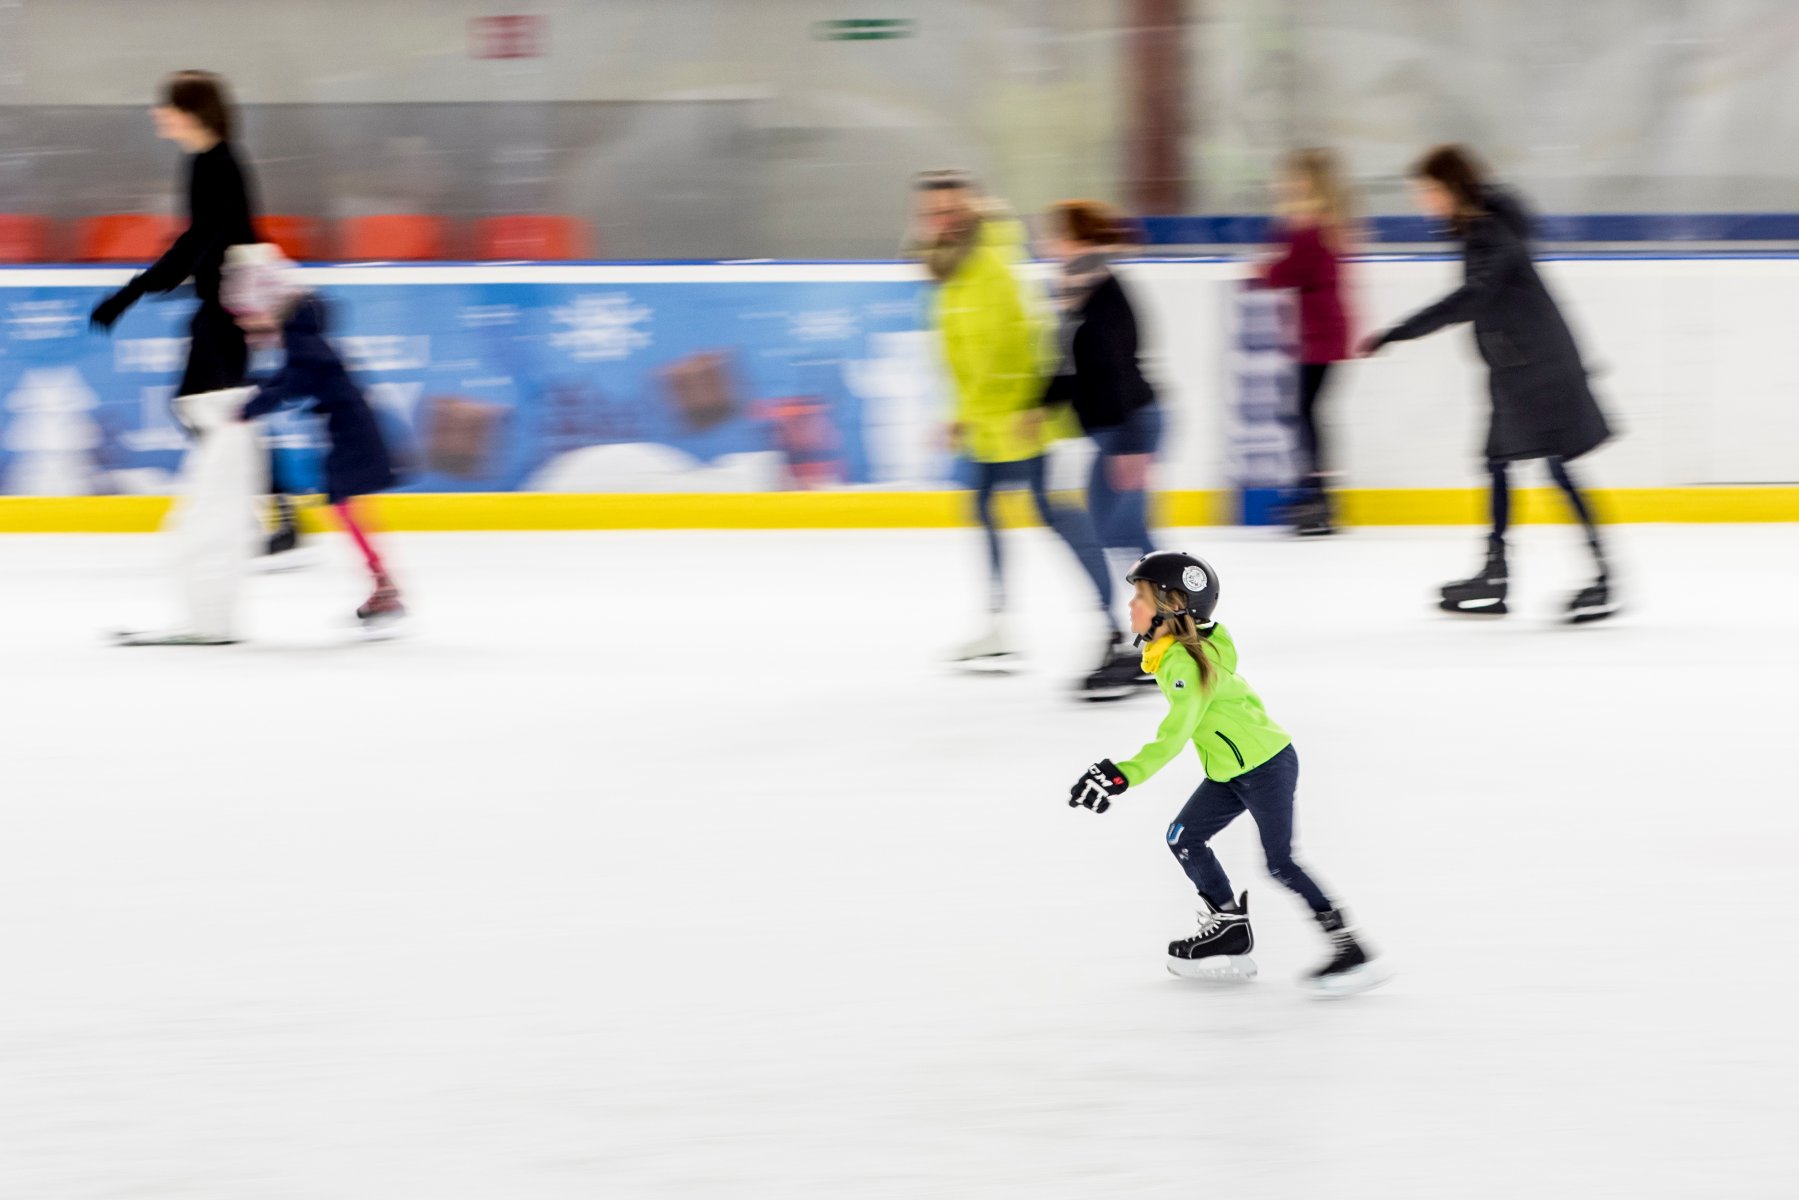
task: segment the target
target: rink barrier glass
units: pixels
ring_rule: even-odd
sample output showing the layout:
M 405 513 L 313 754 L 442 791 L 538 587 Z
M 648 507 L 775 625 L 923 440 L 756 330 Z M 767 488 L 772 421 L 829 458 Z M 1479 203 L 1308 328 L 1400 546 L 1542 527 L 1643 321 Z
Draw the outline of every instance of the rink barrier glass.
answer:
M 392 531 L 497 531 L 574 530 L 939 528 L 972 526 L 972 503 L 967 493 L 947 490 L 927 492 L 638 493 L 621 495 L 528 493 L 390 494 L 369 499 L 377 525 Z M 1710 486 L 1685 488 L 1599 489 L 1591 494 L 1605 521 L 1626 523 L 1799 522 L 1799 486 Z M 0 497 L 0 533 L 134 533 L 156 531 L 170 507 L 167 497 Z M 1482 525 L 1487 518 L 1484 489 L 1349 489 L 1337 494 L 1346 526 Z M 1234 524 L 1235 494 L 1224 490 L 1158 493 L 1158 524 L 1172 528 Z M 1514 494 L 1514 523 L 1567 523 L 1571 521 L 1554 489 L 1518 489 Z M 1022 494 L 999 496 L 1000 513 L 1008 525 L 1037 525 Z M 336 528 L 328 515 L 316 506 L 303 510 L 305 522 L 314 529 Z

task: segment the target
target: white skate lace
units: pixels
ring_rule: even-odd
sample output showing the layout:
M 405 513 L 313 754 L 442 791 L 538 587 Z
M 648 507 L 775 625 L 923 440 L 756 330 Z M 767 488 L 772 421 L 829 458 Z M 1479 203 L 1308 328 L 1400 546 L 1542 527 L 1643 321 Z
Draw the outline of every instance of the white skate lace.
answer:
M 1209 936 L 1223 924 L 1223 915 L 1210 909 L 1200 909 L 1199 914 L 1199 926 L 1192 938 L 1201 939 Z

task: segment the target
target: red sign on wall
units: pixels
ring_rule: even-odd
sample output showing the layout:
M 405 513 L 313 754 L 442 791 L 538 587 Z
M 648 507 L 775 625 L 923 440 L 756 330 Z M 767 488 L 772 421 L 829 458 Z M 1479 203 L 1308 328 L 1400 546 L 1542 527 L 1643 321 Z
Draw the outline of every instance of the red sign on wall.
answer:
M 470 22 L 471 56 L 477 59 L 517 59 L 542 57 L 546 52 L 547 19 L 537 15 L 503 15 L 473 18 Z

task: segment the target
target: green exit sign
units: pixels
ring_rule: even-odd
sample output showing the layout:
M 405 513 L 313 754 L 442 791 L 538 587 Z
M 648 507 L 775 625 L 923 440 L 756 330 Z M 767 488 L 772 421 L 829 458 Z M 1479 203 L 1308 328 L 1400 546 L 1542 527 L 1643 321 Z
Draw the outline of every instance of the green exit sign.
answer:
M 917 21 L 909 19 L 845 19 L 814 22 L 812 28 L 814 39 L 824 41 L 861 41 L 886 40 L 912 37 L 917 35 Z

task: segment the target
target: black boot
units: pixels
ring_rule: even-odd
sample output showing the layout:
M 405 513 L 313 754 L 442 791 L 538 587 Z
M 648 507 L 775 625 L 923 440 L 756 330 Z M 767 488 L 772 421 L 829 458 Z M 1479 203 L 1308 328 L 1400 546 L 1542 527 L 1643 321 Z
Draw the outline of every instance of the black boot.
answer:
M 1569 623 L 1586 623 L 1603 619 L 1617 612 L 1618 606 L 1611 593 L 1609 582 L 1604 576 L 1576 593 L 1569 601 L 1567 607 L 1567 619 Z
M 1470 578 L 1442 585 L 1440 607 L 1446 611 L 1483 615 L 1504 615 L 1508 611 L 1505 603 L 1508 587 L 1508 575 L 1505 544 L 1502 540 L 1490 539 L 1487 558 L 1480 572 Z
M 284 554 L 297 548 L 299 543 L 299 532 L 294 507 L 287 496 L 277 493 L 272 497 L 276 512 L 277 526 L 268 538 L 264 553 L 269 556 Z
M 1257 969 L 1249 955 L 1255 943 L 1247 909 L 1247 892 L 1236 901 L 1219 908 L 1200 896 L 1199 928 L 1193 936 L 1170 943 L 1168 947 L 1168 970 L 1179 977 L 1253 979 Z
M 1336 996 L 1353 994 L 1379 985 L 1391 978 L 1391 972 L 1362 945 L 1349 925 L 1347 916 L 1338 908 L 1314 914 L 1314 918 L 1329 940 L 1332 958 L 1301 980 L 1305 985 L 1321 995 Z
M 1617 611 L 1618 606 L 1612 594 L 1608 568 L 1595 533 L 1589 533 L 1589 543 L 1595 559 L 1597 574 L 1595 581 L 1572 596 L 1567 605 L 1567 620 L 1571 623 L 1584 623 L 1604 619 Z
M 1121 698 L 1136 691 L 1144 675 L 1141 666 L 1140 656 L 1129 644 L 1123 633 L 1114 631 L 1104 648 L 1099 666 L 1083 679 L 1079 689 L 1083 698 L 1090 700 L 1108 700 Z M 1150 683 L 1154 683 L 1154 675 L 1148 676 Z
M 1324 486 L 1322 476 L 1314 475 L 1307 479 L 1298 502 L 1292 506 L 1289 515 L 1295 534 L 1299 536 L 1328 536 L 1336 532 L 1330 500 Z

